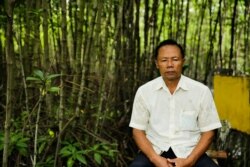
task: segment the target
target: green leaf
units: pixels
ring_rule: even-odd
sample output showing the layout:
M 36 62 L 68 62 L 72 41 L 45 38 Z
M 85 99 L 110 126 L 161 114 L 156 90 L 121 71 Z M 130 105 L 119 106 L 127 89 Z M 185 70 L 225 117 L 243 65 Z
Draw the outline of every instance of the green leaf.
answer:
M 21 155 L 26 156 L 27 154 L 27 149 L 23 148 L 19 148 L 18 150 Z
M 63 156 L 61 157 L 66 157 L 72 155 L 72 152 L 67 149 L 62 149 L 60 152 L 60 154 Z
M 102 158 L 100 154 L 99 153 L 95 153 L 94 156 L 95 161 L 100 165 L 101 165 L 101 162 Z
M 51 87 L 47 90 L 50 92 L 54 93 L 58 93 L 60 89 L 59 87 Z
M 17 147 L 22 148 L 27 148 L 27 144 L 22 142 L 17 142 L 16 145 Z
M 109 149 L 111 148 L 106 145 L 102 145 L 102 147 L 106 150 L 111 150 Z
M 35 76 L 39 77 L 40 80 L 44 81 L 45 80 L 44 73 L 40 70 L 35 70 L 34 73 Z
M 61 76 L 61 74 L 50 74 L 52 75 L 47 76 L 47 80 L 50 80 L 57 77 Z
M 79 154 L 77 154 L 76 159 L 80 162 L 85 165 L 87 165 L 87 162 L 85 156 L 83 156 Z
M 72 167 L 74 164 L 74 160 L 71 158 L 70 157 L 67 161 L 67 167 Z
M 38 153 L 41 154 L 41 153 L 44 149 L 46 144 L 45 142 L 41 144 L 38 150 Z
M 42 81 L 38 78 L 34 77 L 27 77 L 26 80 L 31 81 L 37 81 L 41 82 Z
M 104 150 L 99 150 L 98 152 L 103 155 L 108 155 L 108 152 Z
M 97 150 L 98 149 L 100 145 L 98 144 L 97 144 L 93 146 L 93 150 Z
M 11 138 L 10 136 L 11 140 L 12 145 L 13 144 L 20 140 L 21 137 L 20 134 L 16 133 L 18 134 L 13 133 L 15 134 L 11 134 Z

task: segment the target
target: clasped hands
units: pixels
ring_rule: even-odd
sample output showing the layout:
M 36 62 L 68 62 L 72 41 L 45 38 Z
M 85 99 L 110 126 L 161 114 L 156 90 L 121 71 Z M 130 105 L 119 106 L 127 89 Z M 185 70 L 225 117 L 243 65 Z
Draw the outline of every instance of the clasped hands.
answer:
M 184 158 L 177 158 L 171 159 L 167 158 L 167 159 L 163 157 L 159 157 L 159 159 L 155 162 L 154 163 L 156 167 L 192 167 L 191 163 L 188 159 Z

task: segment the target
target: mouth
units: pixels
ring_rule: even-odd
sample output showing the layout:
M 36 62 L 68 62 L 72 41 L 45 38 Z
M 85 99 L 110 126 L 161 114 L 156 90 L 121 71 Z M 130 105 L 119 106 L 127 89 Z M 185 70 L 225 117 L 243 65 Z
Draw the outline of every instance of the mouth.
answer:
M 175 71 L 167 71 L 164 73 L 169 74 L 175 74 Z

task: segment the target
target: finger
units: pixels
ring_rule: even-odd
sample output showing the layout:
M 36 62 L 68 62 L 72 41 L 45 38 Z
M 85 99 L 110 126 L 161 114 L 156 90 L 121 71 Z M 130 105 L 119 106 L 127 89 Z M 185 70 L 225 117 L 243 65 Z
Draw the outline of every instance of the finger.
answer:
M 171 163 L 174 163 L 175 161 L 175 159 L 169 159 L 168 157 L 167 161 Z
M 168 167 L 174 167 L 174 165 L 170 163 L 168 163 Z

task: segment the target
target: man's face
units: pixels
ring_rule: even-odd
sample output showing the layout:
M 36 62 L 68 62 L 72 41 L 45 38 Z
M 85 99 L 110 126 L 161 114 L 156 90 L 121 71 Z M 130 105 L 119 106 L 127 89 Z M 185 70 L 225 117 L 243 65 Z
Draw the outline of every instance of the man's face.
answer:
M 180 49 L 177 46 L 173 45 L 165 45 L 167 46 L 163 46 L 159 49 L 158 54 L 157 60 L 155 60 L 156 66 L 159 70 L 161 75 L 165 81 L 170 81 L 179 80 L 180 77 L 182 72 L 182 68 L 185 59 L 182 57 Z

